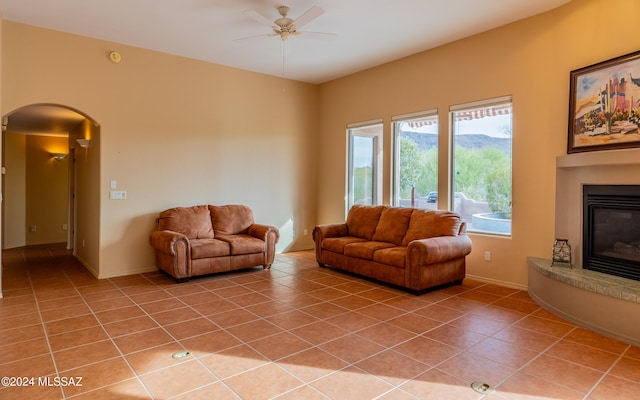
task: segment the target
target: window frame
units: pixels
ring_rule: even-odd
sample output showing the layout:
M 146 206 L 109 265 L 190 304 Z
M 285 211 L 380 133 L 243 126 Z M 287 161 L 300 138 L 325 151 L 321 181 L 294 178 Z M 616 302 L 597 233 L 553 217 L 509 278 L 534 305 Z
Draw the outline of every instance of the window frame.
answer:
M 467 224 L 467 231 L 474 234 L 511 237 L 513 232 L 512 221 L 513 223 L 513 210 L 512 206 L 513 202 L 513 99 L 511 95 L 499 97 L 450 106 L 449 111 L 449 130 L 450 134 L 449 153 L 449 166 L 448 170 L 449 176 L 448 208 L 455 211 L 455 181 L 456 173 L 455 169 L 456 165 L 455 153 L 456 137 L 456 125 L 455 114 L 466 111 L 470 112 L 485 111 L 494 107 L 501 109 L 508 104 L 508 112 L 502 111 L 496 111 L 497 115 L 509 115 L 510 120 L 509 125 L 511 132 L 511 147 L 509 156 L 510 168 L 510 183 L 511 187 L 510 198 L 510 211 L 511 215 L 509 231 L 505 232 L 475 229 L 471 224 Z
M 401 123 L 421 120 L 435 118 L 437 128 L 436 133 L 438 141 L 436 147 L 438 156 L 440 147 L 439 126 L 440 122 L 437 108 L 428 110 L 392 116 L 391 120 L 392 142 L 393 151 L 391 178 L 391 203 L 395 206 L 400 206 L 400 164 L 401 166 L 399 140 L 401 136 L 398 128 Z M 436 182 L 438 182 L 438 169 L 439 159 L 436 163 Z M 435 204 L 437 209 L 437 199 Z
M 347 160 L 345 198 L 345 217 L 350 209 L 354 205 L 353 174 L 354 161 L 353 158 L 353 145 L 354 137 L 364 137 L 373 139 L 372 175 L 372 204 L 377 205 L 382 204 L 382 157 L 383 149 L 382 149 L 384 129 L 382 118 L 378 119 L 348 124 L 346 129 L 347 151 Z M 376 132 L 366 132 L 365 129 L 374 129 L 379 128 Z

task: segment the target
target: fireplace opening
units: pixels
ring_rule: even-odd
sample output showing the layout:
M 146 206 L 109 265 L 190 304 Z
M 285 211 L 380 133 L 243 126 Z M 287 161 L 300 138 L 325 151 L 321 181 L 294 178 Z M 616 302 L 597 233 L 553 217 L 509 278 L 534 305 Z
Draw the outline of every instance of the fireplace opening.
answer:
M 583 268 L 622 277 L 640 281 L 640 185 L 583 185 Z

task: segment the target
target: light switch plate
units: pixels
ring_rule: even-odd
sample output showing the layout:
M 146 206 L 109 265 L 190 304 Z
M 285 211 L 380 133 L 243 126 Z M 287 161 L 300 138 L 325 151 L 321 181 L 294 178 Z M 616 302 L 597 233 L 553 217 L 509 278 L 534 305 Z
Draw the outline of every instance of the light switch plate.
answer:
M 110 200 L 123 200 L 127 198 L 127 192 L 122 190 L 113 190 L 111 191 L 110 192 Z

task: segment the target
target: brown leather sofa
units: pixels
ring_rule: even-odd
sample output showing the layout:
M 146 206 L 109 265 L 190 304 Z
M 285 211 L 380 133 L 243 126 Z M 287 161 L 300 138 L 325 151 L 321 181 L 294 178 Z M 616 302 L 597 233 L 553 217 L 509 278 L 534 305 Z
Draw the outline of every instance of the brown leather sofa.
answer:
M 355 205 L 350 209 L 346 223 L 321 225 L 315 226 L 313 233 L 316 259 L 321 267 L 329 266 L 354 273 L 402 287 L 413 293 L 418 294 L 434 287 L 452 283 L 460 284 L 465 277 L 466 270 L 465 257 L 471 252 L 472 244 L 466 233 L 466 224 L 453 212 L 382 206 L 369 206 Z
M 151 234 L 150 243 L 155 250 L 156 266 L 181 282 L 189 280 L 190 277 L 252 267 L 261 265 L 266 269 L 270 268 L 275 256 L 275 246 L 279 239 L 279 230 L 275 227 L 254 223 L 253 213 L 249 207 L 241 205 L 227 205 L 223 206 L 207 205 L 197 205 L 199 206 L 171 208 L 160 213 L 156 228 Z

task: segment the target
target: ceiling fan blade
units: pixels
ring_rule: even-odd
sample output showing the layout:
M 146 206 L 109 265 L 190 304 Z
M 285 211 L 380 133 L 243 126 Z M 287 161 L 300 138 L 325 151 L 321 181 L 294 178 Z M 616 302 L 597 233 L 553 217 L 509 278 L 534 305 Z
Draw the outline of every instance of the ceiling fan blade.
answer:
M 333 40 L 337 38 L 337 35 L 334 33 L 319 32 L 305 31 L 297 31 L 302 34 L 301 36 L 305 38 L 313 39 L 318 40 L 329 41 Z
M 257 12 L 252 10 L 249 10 L 244 12 L 245 15 L 264 25 L 266 25 L 270 27 L 274 25 L 274 22 L 268 19 L 268 18 Z
M 250 39 L 261 37 L 265 37 L 276 36 L 273 34 L 259 34 L 261 35 L 256 35 L 245 37 L 234 39 L 232 40 L 235 41 L 241 41 L 245 40 Z
M 313 6 L 294 21 L 293 23 L 298 29 L 310 22 L 324 13 L 323 9 L 317 6 Z

